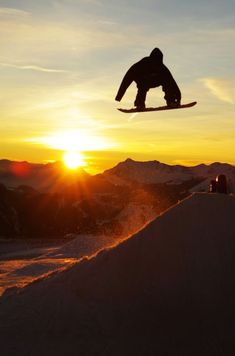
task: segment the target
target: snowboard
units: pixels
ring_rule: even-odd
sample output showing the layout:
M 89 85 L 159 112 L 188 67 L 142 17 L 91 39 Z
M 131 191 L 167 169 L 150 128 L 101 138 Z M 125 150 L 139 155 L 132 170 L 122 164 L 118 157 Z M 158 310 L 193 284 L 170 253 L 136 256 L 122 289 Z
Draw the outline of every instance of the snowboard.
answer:
M 124 113 L 129 113 L 146 112 L 159 111 L 168 110 L 172 110 L 179 109 L 188 108 L 192 107 L 198 103 L 196 102 L 197 101 L 186 104 L 181 104 L 180 106 L 174 107 L 166 106 L 152 107 L 146 108 L 142 110 L 137 110 L 137 108 L 127 109 L 118 108 L 118 110 Z

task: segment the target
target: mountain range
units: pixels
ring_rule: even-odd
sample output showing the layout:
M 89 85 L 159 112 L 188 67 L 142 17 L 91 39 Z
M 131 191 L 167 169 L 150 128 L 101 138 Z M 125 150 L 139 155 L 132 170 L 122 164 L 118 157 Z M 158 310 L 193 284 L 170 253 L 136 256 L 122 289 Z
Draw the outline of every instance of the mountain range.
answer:
M 90 176 L 86 171 L 81 168 L 69 172 L 63 168 L 63 164 L 59 162 L 44 164 L 34 164 L 26 162 L 19 162 L 7 160 L 0 160 L 0 182 L 8 187 L 16 187 L 22 185 L 27 185 L 41 191 L 49 191 L 57 192 L 64 187 L 80 181 L 94 180 L 98 177 L 110 182 L 115 185 L 125 185 L 130 183 L 153 184 L 165 183 L 168 184 L 179 184 L 194 179 L 205 180 L 208 184 L 208 180 L 215 179 L 217 175 L 222 174 L 226 175 L 231 186 L 231 189 L 234 190 L 235 182 L 235 166 L 225 163 L 216 162 L 209 165 L 202 164 L 190 167 L 179 165 L 169 165 L 156 160 L 143 162 L 133 160 L 129 158 L 124 161 L 119 163 L 114 167 L 105 171 L 101 174 Z
M 222 174 L 226 175 L 233 189 L 235 188 L 235 166 L 225 163 L 216 162 L 209 165 L 202 164 L 192 167 L 188 167 L 181 165 L 168 165 L 155 160 L 156 161 L 139 162 L 128 158 L 127 160 L 116 165 L 115 167 L 105 171 L 104 174 L 105 177 L 114 177 L 113 179 L 119 178 L 119 183 L 127 181 L 132 181 L 144 184 L 155 184 L 159 183 L 174 184 L 178 184 L 193 179 L 197 179 L 206 180 L 215 179 L 217 175 Z
M 127 160 L 100 174 L 92 176 L 81 169 L 66 173 L 61 163 L 35 164 L 5 160 L 0 160 L 0 237 L 27 237 L 31 238 L 40 237 L 63 237 L 75 234 L 109 235 L 124 238 L 134 233 L 178 201 L 197 191 L 208 191 L 210 180 L 222 173 L 227 176 L 230 192 L 235 192 L 235 167 L 229 164 L 215 163 L 207 166 L 203 164 L 193 167 L 187 167 L 178 165 L 172 166 L 157 161 L 139 162 L 127 158 Z

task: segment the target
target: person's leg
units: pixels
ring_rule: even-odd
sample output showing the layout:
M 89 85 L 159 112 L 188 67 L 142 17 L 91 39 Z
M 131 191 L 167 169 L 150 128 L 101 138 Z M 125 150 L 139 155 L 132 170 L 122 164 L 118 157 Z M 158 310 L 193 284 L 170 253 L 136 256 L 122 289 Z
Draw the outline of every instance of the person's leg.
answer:
M 138 85 L 137 88 L 138 88 L 136 98 L 134 104 L 137 108 L 144 109 L 145 107 L 145 102 L 148 89 L 144 86 Z
M 178 107 L 180 104 L 180 91 L 178 94 L 178 90 L 167 83 L 165 82 L 163 82 L 162 87 L 162 89 L 165 94 L 164 99 L 166 100 L 167 106 L 174 107 Z

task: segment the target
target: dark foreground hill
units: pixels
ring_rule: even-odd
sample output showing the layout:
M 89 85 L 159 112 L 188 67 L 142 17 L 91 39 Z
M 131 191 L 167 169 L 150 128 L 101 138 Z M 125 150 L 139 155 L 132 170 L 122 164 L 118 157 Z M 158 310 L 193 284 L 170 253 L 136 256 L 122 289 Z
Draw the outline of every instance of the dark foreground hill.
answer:
M 139 233 L 112 249 L 102 252 L 90 260 L 84 260 L 65 271 L 33 284 L 13 295 L 1 298 L 0 313 L 0 342 L 2 355 L 44 355 L 49 356 L 74 355 L 165 355 L 196 356 L 235 355 L 234 333 L 235 329 L 234 310 L 235 232 L 235 197 L 219 194 L 195 194 L 169 210 L 151 223 Z

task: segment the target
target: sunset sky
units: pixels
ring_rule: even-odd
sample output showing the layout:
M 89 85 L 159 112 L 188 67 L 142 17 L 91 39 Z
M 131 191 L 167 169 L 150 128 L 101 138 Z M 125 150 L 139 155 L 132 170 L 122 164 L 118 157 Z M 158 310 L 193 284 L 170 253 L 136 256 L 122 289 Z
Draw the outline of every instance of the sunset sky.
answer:
M 129 157 L 138 160 L 159 160 L 166 163 L 192 165 L 217 161 L 235 164 L 235 4 L 234 0 L 127 0 L 0 0 L 0 158 L 41 162 L 60 160 L 66 151 L 82 152 L 86 170 L 92 173 L 100 172 Z M 183 103 L 197 101 L 198 105 L 190 109 L 154 113 L 124 114 L 117 111 L 116 107 L 132 107 L 136 90 L 134 82 L 128 90 L 121 103 L 115 102 L 114 98 L 124 74 L 133 63 L 148 55 L 154 47 L 158 47 L 164 52 L 164 62 L 171 71 L 181 90 Z M 163 92 L 159 88 L 150 90 L 147 99 L 147 105 L 152 106 L 164 105 Z

